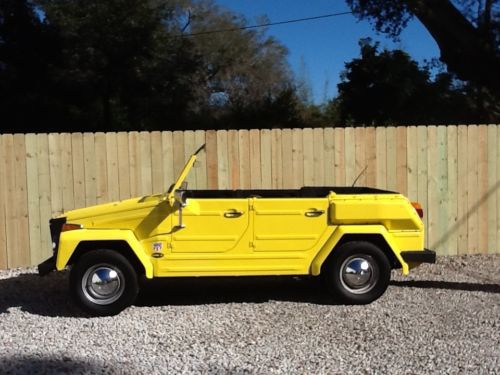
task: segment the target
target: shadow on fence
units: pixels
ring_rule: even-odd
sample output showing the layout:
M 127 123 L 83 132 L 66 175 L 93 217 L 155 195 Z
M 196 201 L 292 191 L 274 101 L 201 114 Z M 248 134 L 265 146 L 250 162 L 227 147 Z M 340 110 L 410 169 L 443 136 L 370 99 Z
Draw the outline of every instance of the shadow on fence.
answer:
M 486 194 L 477 201 L 465 215 L 460 218 L 431 246 L 437 250 L 442 245 L 447 242 L 451 235 L 457 231 L 460 226 L 467 222 L 470 215 L 478 211 L 481 206 L 487 202 L 491 195 L 495 194 L 500 187 L 500 179 L 493 187 L 488 190 Z M 488 225 L 488 223 L 479 223 L 479 225 Z M 478 249 L 483 251 L 487 249 Z

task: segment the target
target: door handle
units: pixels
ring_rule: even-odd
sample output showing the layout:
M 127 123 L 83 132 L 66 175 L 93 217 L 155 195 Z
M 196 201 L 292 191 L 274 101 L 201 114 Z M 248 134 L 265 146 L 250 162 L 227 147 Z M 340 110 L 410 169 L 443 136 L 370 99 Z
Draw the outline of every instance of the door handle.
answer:
M 232 209 L 224 212 L 224 217 L 227 218 L 237 218 L 243 215 L 243 212 L 239 211 L 235 209 Z
M 305 212 L 305 214 L 306 217 L 317 217 L 322 215 L 326 212 L 324 210 L 312 209 Z

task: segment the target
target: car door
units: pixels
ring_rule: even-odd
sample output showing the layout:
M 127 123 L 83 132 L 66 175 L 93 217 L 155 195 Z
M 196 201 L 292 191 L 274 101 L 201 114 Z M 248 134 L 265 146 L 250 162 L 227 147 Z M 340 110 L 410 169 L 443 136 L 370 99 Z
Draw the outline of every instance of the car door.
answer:
M 226 253 L 236 250 L 249 250 L 249 241 L 241 241 L 249 227 L 248 199 L 188 199 L 186 205 L 182 210 L 181 218 L 178 210 L 172 216 L 173 224 L 171 250 L 172 254 L 193 253 L 219 254 Z
M 286 252 L 304 253 L 315 248 L 328 227 L 327 219 L 328 198 L 256 198 L 253 203 L 254 213 L 254 234 L 253 247 L 255 252 L 279 253 Z

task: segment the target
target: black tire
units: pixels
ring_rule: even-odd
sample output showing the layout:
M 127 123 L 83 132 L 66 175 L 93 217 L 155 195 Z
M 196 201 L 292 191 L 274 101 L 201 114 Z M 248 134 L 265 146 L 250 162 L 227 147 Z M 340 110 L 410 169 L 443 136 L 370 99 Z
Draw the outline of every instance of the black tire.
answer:
M 103 316 L 116 315 L 129 306 L 134 303 L 139 291 L 138 278 L 136 271 L 127 259 L 117 251 L 104 249 L 90 251 L 82 255 L 72 267 L 70 275 L 70 291 L 75 301 L 83 310 L 92 315 L 97 316 Z
M 322 267 L 321 277 L 324 284 L 330 293 L 337 299 L 344 303 L 351 304 L 367 304 L 372 302 L 379 298 L 386 290 L 389 284 L 391 267 L 388 258 L 380 248 L 372 243 L 364 241 L 351 241 L 343 244 L 339 247 L 333 250 L 333 252 Z

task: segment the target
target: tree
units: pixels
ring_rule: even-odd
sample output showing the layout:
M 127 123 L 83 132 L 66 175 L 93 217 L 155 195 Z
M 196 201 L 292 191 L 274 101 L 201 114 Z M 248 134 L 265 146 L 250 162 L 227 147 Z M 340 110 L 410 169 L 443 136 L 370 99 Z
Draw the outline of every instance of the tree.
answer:
M 478 86 L 487 88 L 498 97 L 500 90 L 500 52 L 499 48 L 500 32 L 500 17 L 499 0 L 394 0 L 390 1 L 380 0 L 347 0 L 348 4 L 359 19 L 368 19 L 374 22 L 375 30 L 386 33 L 396 38 L 414 15 L 426 28 L 435 40 L 439 47 L 442 61 L 447 65 L 449 71 L 462 80 L 471 82 Z
M 328 106 L 327 111 L 338 117 L 341 124 L 366 125 L 408 124 L 472 122 L 476 118 L 473 105 L 461 86 L 455 88 L 453 78 L 447 73 L 438 74 L 435 80 L 431 80 L 429 71 L 426 67 L 421 67 L 403 51 L 399 50 L 390 51 L 388 50 L 378 51 L 378 44 L 372 44 L 370 39 L 360 40 L 361 57 L 346 63 L 341 76 L 341 81 L 338 85 L 338 96 Z
M 296 119 L 293 82 L 286 59 L 287 50 L 277 41 L 261 31 L 240 30 L 206 35 L 188 35 L 216 29 L 236 29 L 246 25 L 245 19 L 206 0 L 8 0 L 0 2 L 0 109 L 5 124 L 0 131 L 71 131 L 176 129 L 238 126 L 232 121 L 244 115 L 270 122 L 274 108 L 286 119 Z

